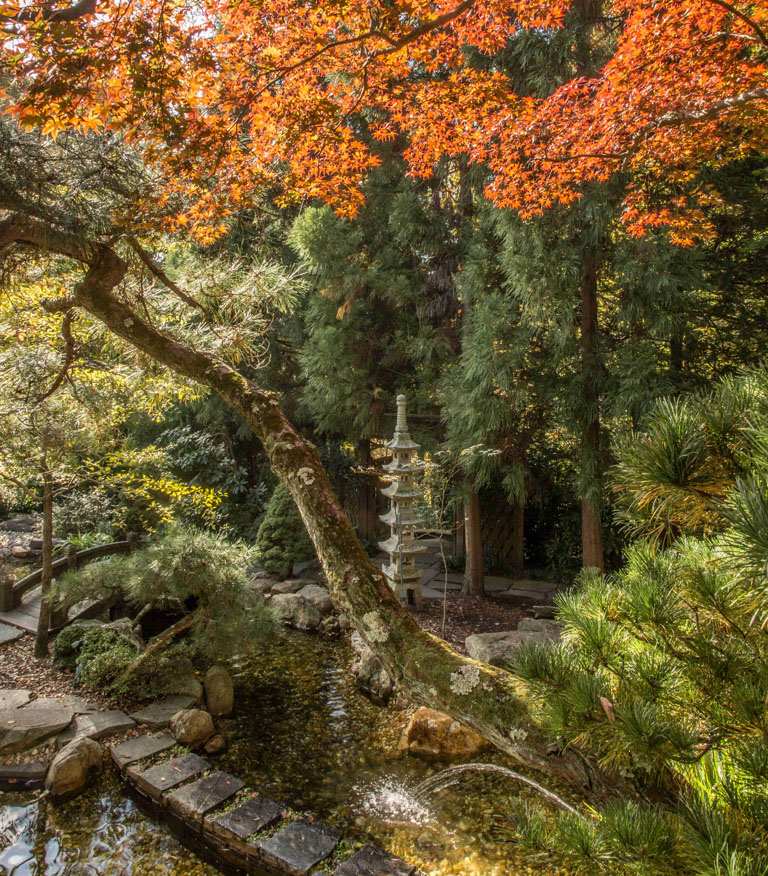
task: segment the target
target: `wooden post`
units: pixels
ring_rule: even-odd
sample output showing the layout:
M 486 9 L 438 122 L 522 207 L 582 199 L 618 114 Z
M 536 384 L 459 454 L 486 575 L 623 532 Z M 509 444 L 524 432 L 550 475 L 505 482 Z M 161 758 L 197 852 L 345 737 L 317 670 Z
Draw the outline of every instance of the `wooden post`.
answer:
M 16 607 L 14 603 L 14 580 L 9 577 L 0 581 L 0 611 L 5 612 L 11 611 Z
M 131 554 L 137 549 L 138 545 L 138 534 L 134 532 L 128 532 L 126 538 L 128 545 L 128 553 Z

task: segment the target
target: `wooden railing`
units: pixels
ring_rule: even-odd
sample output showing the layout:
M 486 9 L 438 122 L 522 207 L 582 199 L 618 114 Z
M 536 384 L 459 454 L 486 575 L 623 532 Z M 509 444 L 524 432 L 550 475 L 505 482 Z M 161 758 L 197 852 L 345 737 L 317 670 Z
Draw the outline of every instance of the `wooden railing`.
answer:
M 109 556 L 130 553 L 135 549 L 137 542 L 137 536 L 133 533 L 129 533 L 127 539 L 77 551 L 73 545 L 65 545 L 63 552 L 64 556 L 52 563 L 52 575 L 53 579 L 68 571 L 76 570 L 90 562 Z M 24 594 L 41 583 L 42 575 L 42 569 L 38 569 L 16 582 L 10 581 L 0 582 L 0 611 L 11 611 L 20 605 Z

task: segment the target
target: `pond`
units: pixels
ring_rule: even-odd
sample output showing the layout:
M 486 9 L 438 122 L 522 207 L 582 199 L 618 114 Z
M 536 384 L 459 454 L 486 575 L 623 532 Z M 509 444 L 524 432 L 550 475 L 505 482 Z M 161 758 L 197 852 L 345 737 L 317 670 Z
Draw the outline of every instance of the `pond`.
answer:
M 420 865 L 426 873 L 471 876 L 500 876 L 534 872 L 502 839 L 505 807 L 513 798 L 533 792 L 501 776 L 468 774 L 459 784 L 420 800 L 414 795 L 418 784 L 441 769 L 398 752 L 398 740 L 408 717 L 403 711 L 375 706 L 359 692 L 348 670 L 352 655 L 347 643 L 302 633 L 284 633 L 233 667 L 236 680 L 236 717 L 220 721 L 230 742 L 228 751 L 216 760 L 218 767 L 234 773 L 251 786 L 293 808 L 307 810 L 342 827 L 354 838 L 370 840 Z M 0 872 L 9 876 L 79 876 L 83 874 L 161 874 L 169 876 L 205 876 L 217 872 L 187 851 L 124 796 L 116 780 L 110 777 L 89 793 L 63 805 L 15 806 L 17 840 L 10 847 L 0 832 Z M 504 765 L 505 759 L 489 752 L 481 759 Z M 11 815 L 0 808 L 0 831 Z

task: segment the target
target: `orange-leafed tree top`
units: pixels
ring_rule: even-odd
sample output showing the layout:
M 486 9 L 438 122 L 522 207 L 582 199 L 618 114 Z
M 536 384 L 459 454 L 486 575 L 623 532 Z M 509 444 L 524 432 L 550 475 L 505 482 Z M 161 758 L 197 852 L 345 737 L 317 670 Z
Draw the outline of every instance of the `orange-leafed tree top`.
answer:
M 490 168 L 489 198 L 528 217 L 579 197 L 585 184 L 621 174 L 626 179 L 623 219 L 632 234 L 661 224 L 682 244 L 707 231 L 702 212 L 713 195 L 697 181 L 702 164 L 722 165 L 768 148 L 768 3 L 718 0 L 576 0 L 583 12 L 611 25 L 599 37 L 610 44 L 601 70 L 585 75 L 575 67 L 571 79 L 546 98 L 517 94 L 500 66 L 474 63 L 478 51 L 490 58 L 529 28 L 546 37 L 562 27 L 572 5 L 561 0 L 314 0 L 159 0 L 33 4 L 0 0 L 0 18 L 4 22 L 1 63 L 9 102 L 21 123 L 54 136 L 64 128 L 119 130 L 163 176 L 163 185 L 133 206 L 136 216 L 167 216 L 206 239 L 216 236 L 228 212 L 248 204 L 259 185 L 279 179 L 286 198 L 319 197 L 352 215 L 361 202 L 360 179 L 378 161 L 371 140 L 406 136 L 406 157 L 414 174 L 427 175 L 442 155 L 464 153 Z

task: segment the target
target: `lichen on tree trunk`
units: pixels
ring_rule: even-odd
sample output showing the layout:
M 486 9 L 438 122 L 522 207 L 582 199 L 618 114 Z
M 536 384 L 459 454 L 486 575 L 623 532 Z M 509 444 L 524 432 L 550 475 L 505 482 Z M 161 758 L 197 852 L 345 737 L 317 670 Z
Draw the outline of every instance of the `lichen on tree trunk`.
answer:
M 86 244 L 26 217 L 16 228 L 1 228 L 6 240 L 15 233 L 15 241 L 67 255 L 90 266 L 73 293 L 73 300 L 138 349 L 183 376 L 211 388 L 239 414 L 260 439 L 275 473 L 289 487 L 327 576 L 331 598 L 338 609 L 350 617 L 363 638 L 401 689 L 414 701 L 444 711 L 479 732 L 519 762 L 560 776 L 580 787 L 603 783 L 601 773 L 581 754 L 555 751 L 528 708 L 524 684 L 508 672 L 461 656 L 446 643 L 424 632 L 392 593 L 383 574 L 372 563 L 337 500 L 315 446 L 301 436 L 283 414 L 274 393 L 265 390 L 216 357 L 187 346 L 148 323 L 113 291 L 125 275 L 126 265 L 112 249 L 100 243 Z

